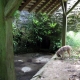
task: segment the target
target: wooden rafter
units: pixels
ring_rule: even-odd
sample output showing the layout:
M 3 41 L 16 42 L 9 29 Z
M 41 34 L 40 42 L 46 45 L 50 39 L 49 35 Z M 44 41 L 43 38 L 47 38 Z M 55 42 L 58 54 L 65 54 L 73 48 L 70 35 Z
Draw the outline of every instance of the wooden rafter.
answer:
M 50 12 L 52 8 L 53 9 L 59 2 L 60 1 L 55 1 L 53 5 L 46 10 L 46 13 Z
M 59 5 L 55 7 L 56 8 L 49 13 L 50 14 L 51 14 L 55 12 L 57 9 L 58 11 L 58 9 L 61 5 L 60 3 Z
M 71 12 L 80 1 L 80 0 L 78 0 L 72 7 L 67 13 L 67 15 Z
M 30 0 L 26 0 L 26 2 L 23 2 L 25 3 L 21 6 L 19 8 L 20 11 L 32 1 Z
M 26 10 L 30 12 L 34 11 L 34 12 L 38 13 L 39 12 L 46 12 L 46 13 L 50 11 L 51 10 L 53 6 L 57 6 L 55 5 L 57 2 L 61 3 L 61 1 L 59 0 L 23 0 L 22 4 L 20 5 L 19 10 L 22 10 L 24 7 L 24 10 Z M 34 2 L 35 2 L 35 3 L 34 4 Z M 32 5 L 31 6 L 31 4 L 32 4 Z
M 46 11 L 46 13 L 48 13 L 55 9 L 55 8 L 59 3 L 60 2 L 56 2 L 55 4 Z
M 50 0 L 46 0 L 46 1 L 40 8 L 36 10 L 37 13 L 41 11 L 46 5 L 50 3 L 51 0 L 49 1 Z
M 51 9 L 50 10 L 50 11 L 46 13 L 50 14 L 54 11 L 56 11 L 54 10 L 60 6 L 60 3 L 56 3 L 55 5 L 57 6 L 55 6 Z
M 35 9 L 36 6 L 40 3 L 41 3 L 42 0 L 38 0 L 28 11 L 30 12 L 34 9 Z
M 48 8 L 49 8 L 54 4 L 55 0 L 51 2 L 47 7 L 42 10 L 42 12 L 44 12 L 48 10 Z

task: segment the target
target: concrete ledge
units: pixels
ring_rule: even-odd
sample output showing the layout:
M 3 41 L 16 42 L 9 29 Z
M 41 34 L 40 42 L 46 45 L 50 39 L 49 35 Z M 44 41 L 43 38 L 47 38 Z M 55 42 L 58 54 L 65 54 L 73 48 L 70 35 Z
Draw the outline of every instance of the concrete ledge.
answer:
M 65 60 L 61 60 L 57 59 L 55 61 L 56 55 L 54 55 L 49 62 L 46 63 L 45 66 L 44 66 L 33 76 L 31 80 L 73 80 L 73 76 L 74 78 L 74 80 L 80 80 L 78 76 L 77 78 L 78 74 L 80 74 L 80 69 L 77 68 L 76 65 L 73 64 L 76 63 L 77 65 L 77 60 L 71 59 L 66 58 Z M 80 64 L 78 67 L 80 68 Z M 74 76 L 75 74 L 75 78 Z

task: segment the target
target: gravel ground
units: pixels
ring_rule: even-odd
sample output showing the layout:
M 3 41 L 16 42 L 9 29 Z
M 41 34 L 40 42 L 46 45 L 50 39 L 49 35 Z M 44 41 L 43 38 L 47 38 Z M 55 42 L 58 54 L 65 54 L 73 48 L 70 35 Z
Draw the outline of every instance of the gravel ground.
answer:
M 15 66 L 16 76 L 17 80 L 30 80 L 42 67 L 51 59 L 52 55 L 46 55 L 38 53 L 28 53 L 30 54 L 16 55 L 15 56 L 14 60 Z

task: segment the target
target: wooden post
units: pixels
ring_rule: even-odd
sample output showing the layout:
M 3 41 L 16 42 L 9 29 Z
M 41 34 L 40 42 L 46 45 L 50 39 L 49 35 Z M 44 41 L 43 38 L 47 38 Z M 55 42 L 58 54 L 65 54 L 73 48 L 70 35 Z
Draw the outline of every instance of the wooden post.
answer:
M 67 18 L 66 14 L 67 6 L 67 1 L 65 1 L 63 2 L 64 6 L 64 11 L 66 12 L 63 12 L 63 22 L 62 35 L 62 46 L 66 45 L 66 38 L 67 26 Z
M 15 80 L 14 65 L 13 59 L 14 59 L 12 55 L 13 55 L 13 50 L 11 49 L 13 49 L 12 34 L 12 27 L 11 20 L 10 19 L 6 19 L 4 16 L 4 7 L 3 0 L 0 0 L 0 80 Z
M 16 10 L 17 10 L 22 0 L 6 0 L 8 1 L 4 0 L 0 0 L 0 80 L 16 80 L 15 76 L 14 61 L 13 46 L 13 42 L 12 27 L 12 18 L 11 18 Z
M 7 53 L 6 57 L 6 61 L 7 75 L 8 79 L 6 80 L 16 80 L 15 75 L 14 63 L 14 59 L 13 48 L 13 40 L 12 27 L 12 18 L 8 17 L 6 19 L 6 23 L 5 21 L 6 25 L 6 55 Z
M 3 0 L 0 0 L 0 80 L 7 80 L 7 74 L 4 74 L 7 72 L 6 65 L 6 29 L 5 25 L 4 12 L 4 7 Z

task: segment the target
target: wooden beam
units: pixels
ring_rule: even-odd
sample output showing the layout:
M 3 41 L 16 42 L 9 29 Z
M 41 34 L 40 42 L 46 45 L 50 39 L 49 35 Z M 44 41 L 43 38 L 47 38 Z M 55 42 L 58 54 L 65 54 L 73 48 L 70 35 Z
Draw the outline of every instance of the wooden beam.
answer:
M 67 17 L 66 13 L 67 9 L 67 1 L 64 1 L 64 3 L 65 13 L 63 13 L 63 21 L 62 34 L 62 46 L 66 45 L 66 38 L 67 26 Z
M 46 13 L 49 13 L 52 9 L 53 11 L 54 7 L 56 7 L 58 5 L 59 1 L 54 2 L 54 5 L 53 5 L 47 9 Z
M 6 0 L 6 1 L 5 5 L 4 2 L 5 0 L 0 0 L 0 80 L 16 80 L 15 74 L 14 61 L 13 47 L 13 43 L 12 28 L 12 18 L 10 18 L 14 15 L 12 15 L 14 11 L 15 12 L 16 11 L 20 4 L 22 0 Z
M 24 3 L 19 9 L 20 11 L 32 1 L 33 0 L 26 0 L 26 2 L 24 2 Z
M 14 59 L 13 46 L 13 36 L 12 31 L 13 33 L 12 24 L 12 18 L 7 18 L 5 22 L 6 24 L 5 23 L 6 29 L 6 66 L 7 72 L 4 74 L 7 74 L 7 78 L 9 78 L 5 80 L 16 80 L 15 68 L 14 63 Z
M 14 14 L 15 10 L 17 10 L 22 1 L 23 0 L 9 0 L 5 7 L 5 13 L 4 11 L 5 16 L 12 16 Z
M 35 10 L 35 6 L 36 8 L 38 4 L 41 3 L 42 0 L 37 0 L 37 2 L 32 6 L 31 7 L 28 11 L 31 12 L 34 8 Z
M 65 15 L 65 12 L 64 1 L 62 0 L 60 0 L 61 2 L 63 12 Z
M 49 15 L 53 13 L 57 10 L 58 10 L 61 5 L 62 4 L 58 5 L 59 6 L 55 7 L 55 9 L 50 12 Z
M 6 68 L 6 47 L 5 49 L 6 43 L 5 45 L 6 41 L 6 31 L 5 27 L 6 29 L 5 24 L 4 19 L 5 21 L 4 16 L 4 0 L 0 0 L 0 80 L 7 80 L 7 76 L 6 71 L 7 71 Z
M 51 2 L 47 7 L 42 10 L 42 12 L 48 11 L 46 10 L 54 4 L 55 0 Z
M 58 2 L 57 1 L 53 7 L 50 7 L 52 8 L 48 10 L 47 13 L 50 14 L 54 9 L 55 11 L 55 8 L 59 5 L 61 4 Z
M 72 7 L 66 14 L 68 15 L 75 7 L 80 1 L 80 0 L 78 0 Z
M 5 8 L 4 1 L 5 0 L 0 0 L 0 80 L 16 80 L 15 77 L 14 68 L 13 64 L 14 65 L 13 50 L 12 51 L 13 47 L 13 43 L 12 36 L 13 38 L 12 33 L 12 28 L 11 30 L 12 26 L 12 21 L 10 17 L 10 21 L 8 18 L 5 18 L 4 13 Z
M 38 12 L 42 12 L 41 11 L 46 5 L 50 3 L 50 1 L 53 1 L 51 0 L 46 0 L 46 1 L 40 8 L 36 10 L 37 14 Z

